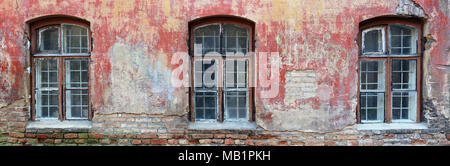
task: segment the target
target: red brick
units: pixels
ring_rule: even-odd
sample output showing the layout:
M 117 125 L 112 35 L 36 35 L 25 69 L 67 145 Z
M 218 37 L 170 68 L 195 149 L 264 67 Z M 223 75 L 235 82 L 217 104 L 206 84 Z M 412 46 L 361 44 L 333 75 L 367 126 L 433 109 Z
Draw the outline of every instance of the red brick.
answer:
M 212 140 L 210 139 L 200 139 L 199 142 L 201 144 L 211 144 L 212 142 Z
M 426 144 L 426 141 L 424 140 L 412 139 L 411 143 L 414 145 L 422 144 Z
M 74 138 L 78 138 L 78 135 L 75 133 L 70 133 L 68 134 L 64 134 L 64 138 L 69 138 L 73 139 Z
M 450 133 L 447 133 L 446 136 L 447 140 L 450 140 Z
M 369 135 L 365 135 L 361 138 L 364 139 L 370 139 L 370 136 Z
M 335 142 L 329 141 L 327 142 L 325 142 L 325 146 L 334 146 L 335 144 Z
M 255 143 L 251 140 L 246 140 L 245 144 L 248 145 L 253 146 L 254 144 Z
M 77 144 L 84 144 L 85 143 L 85 139 L 76 139 L 75 142 Z M 55 141 L 56 143 L 56 140 Z
M 186 138 L 186 136 L 181 134 L 176 134 L 172 136 L 175 140 L 176 139 Z
M 146 134 L 144 135 L 138 135 L 137 138 L 142 139 L 154 139 L 159 137 L 155 134 Z
M 198 139 L 193 139 L 195 140 L 189 140 L 188 143 L 189 141 L 189 145 L 195 145 L 199 143 Z
M 64 138 L 63 134 L 60 133 L 56 133 L 49 136 L 51 138 Z
M 21 139 L 17 139 L 19 140 L 16 142 L 21 143 L 23 144 L 27 142 L 27 140 L 23 138 Z
M 226 134 L 226 138 L 237 139 L 246 139 L 249 137 L 246 135 L 232 134 Z
M 215 133 L 214 138 L 221 139 L 225 138 L 225 134 L 216 134 Z
M 234 140 L 232 139 L 225 139 L 225 145 L 233 145 L 234 144 Z
M 360 143 L 356 140 L 352 140 L 347 143 L 351 146 L 358 146 L 359 144 Z
M 280 141 L 276 144 L 279 146 L 286 146 L 287 145 L 287 141 Z
M 148 145 L 151 144 L 151 140 L 147 139 L 146 140 L 142 140 L 142 144 Z
M 101 134 L 91 134 L 90 133 L 89 138 L 99 139 L 103 138 L 103 135 Z
M 300 142 L 294 141 L 296 142 L 290 142 L 289 145 L 292 146 L 303 146 L 306 144 L 304 142 L 298 141 Z
M 357 136 L 353 135 L 341 135 L 336 138 L 339 140 L 356 140 L 357 138 Z
M 142 143 L 142 141 L 140 140 L 133 140 L 131 143 L 134 145 L 138 145 Z
M 324 142 L 318 141 L 309 141 L 304 143 L 306 144 L 304 145 L 309 146 L 323 146 L 326 144 Z
M 154 139 L 156 140 L 152 140 L 151 143 L 154 145 L 163 145 L 167 144 L 167 140 L 163 139 Z
M 23 133 L 18 133 L 12 132 L 14 133 L 9 133 L 10 138 L 11 137 L 20 138 L 24 138 L 25 136 L 25 134 Z
M 32 134 L 28 133 L 25 135 L 27 138 L 35 138 L 36 136 L 36 134 Z
M 44 134 L 38 134 L 36 137 L 39 139 L 47 139 L 48 137 L 48 135 Z
M 172 139 L 168 140 L 168 142 L 169 145 L 174 145 L 178 144 L 178 141 L 175 139 Z
M 395 137 L 395 135 L 391 134 L 387 135 L 384 135 L 384 139 L 394 139 Z

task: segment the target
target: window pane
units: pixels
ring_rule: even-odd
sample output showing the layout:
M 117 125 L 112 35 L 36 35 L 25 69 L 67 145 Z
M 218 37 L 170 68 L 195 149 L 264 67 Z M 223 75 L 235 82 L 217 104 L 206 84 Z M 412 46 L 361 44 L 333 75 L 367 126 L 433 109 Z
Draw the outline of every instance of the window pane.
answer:
M 384 82 L 385 74 L 384 69 L 385 71 L 384 63 L 385 65 L 384 61 L 361 61 L 360 82 L 361 87 L 361 91 L 371 90 L 372 91 L 384 91 Z
M 36 94 L 36 112 L 37 118 L 59 118 L 59 90 L 58 73 L 57 69 L 58 61 L 57 59 L 43 58 L 39 58 L 41 59 L 36 59 L 36 66 L 35 70 L 36 76 L 36 82 L 35 86 Z
M 45 59 L 36 59 L 36 75 L 37 73 L 36 80 L 36 88 L 57 88 L 58 86 L 58 78 L 57 63 L 58 63 L 57 59 L 51 59 L 47 58 Z
M 88 53 L 88 32 L 87 28 L 75 25 L 63 25 L 64 45 L 64 53 Z
M 367 122 L 371 121 L 382 122 L 384 118 L 384 93 L 364 93 L 364 92 L 360 94 L 360 116 L 361 122 Z
M 393 60 L 392 63 L 392 88 L 394 89 L 415 90 L 416 86 L 416 61 L 414 60 Z
M 89 99 L 88 90 L 66 90 L 66 106 L 67 118 L 70 119 L 85 119 L 89 116 L 87 111 L 89 106 Z
M 375 29 L 377 30 L 372 30 L 365 33 L 364 34 L 364 51 L 362 52 L 382 52 L 382 30 L 380 29 Z
M 417 99 L 416 92 L 393 92 L 392 95 L 392 118 L 394 121 L 397 120 L 405 120 L 416 121 L 416 115 Z
M 240 119 L 247 120 L 248 104 L 248 92 L 246 91 L 227 91 L 229 92 L 225 92 L 225 112 L 226 110 L 225 116 L 226 114 L 225 120 L 236 120 Z
M 248 51 L 248 29 L 246 28 L 228 24 L 224 24 L 226 25 L 223 25 L 224 36 L 222 42 L 225 44 L 223 44 L 225 52 L 238 53 L 242 53 L 244 56 Z
M 49 27 L 41 31 L 40 32 L 40 37 L 39 41 L 40 41 L 39 47 L 40 51 L 55 51 L 59 50 L 59 28 L 55 27 Z
M 37 90 L 36 95 L 37 96 L 36 101 L 36 112 L 37 118 L 58 118 L 59 116 L 59 104 L 58 106 L 59 100 L 59 91 L 57 90 Z
M 69 59 L 65 61 L 66 69 L 66 82 L 67 88 L 88 88 L 88 59 Z
M 415 54 L 416 45 L 412 43 L 417 41 L 416 40 L 416 34 L 414 34 L 415 30 L 411 28 L 405 26 L 397 25 L 391 25 L 390 28 L 390 38 L 391 50 L 391 54 L 398 55 L 406 55 Z
M 216 119 L 217 101 L 217 92 L 195 92 L 195 103 L 194 108 L 195 106 L 195 112 L 196 120 L 212 120 Z
M 248 62 L 243 60 L 226 60 L 225 63 L 225 87 L 228 88 L 246 88 L 248 87 L 247 74 L 248 76 L 247 70 Z
M 195 44 L 194 51 L 195 55 L 201 55 L 203 56 L 210 52 L 215 52 L 220 53 L 220 41 L 219 43 L 220 37 L 220 25 L 210 25 L 206 26 L 195 29 L 194 34 L 195 41 L 194 46 Z
M 215 60 L 200 60 L 194 62 L 194 83 L 195 89 L 217 89 L 217 82 L 216 78 L 217 66 Z

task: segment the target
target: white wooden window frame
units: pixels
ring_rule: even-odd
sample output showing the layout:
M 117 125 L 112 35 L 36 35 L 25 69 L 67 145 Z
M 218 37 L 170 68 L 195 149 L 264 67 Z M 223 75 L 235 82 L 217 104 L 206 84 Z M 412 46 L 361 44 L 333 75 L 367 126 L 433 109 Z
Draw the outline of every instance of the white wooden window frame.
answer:
M 362 48 L 362 52 L 364 56 L 368 56 L 368 57 L 372 56 L 376 56 L 377 57 L 381 55 L 384 55 L 386 52 L 385 28 L 383 27 L 375 27 L 371 28 L 368 29 L 364 30 L 363 29 L 362 36 L 362 42 L 361 44 Z M 365 35 L 369 32 L 374 30 L 379 31 L 381 31 L 381 41 L 379 41 L 382 47 L 380 51 L 376 52 L 365 52 Z

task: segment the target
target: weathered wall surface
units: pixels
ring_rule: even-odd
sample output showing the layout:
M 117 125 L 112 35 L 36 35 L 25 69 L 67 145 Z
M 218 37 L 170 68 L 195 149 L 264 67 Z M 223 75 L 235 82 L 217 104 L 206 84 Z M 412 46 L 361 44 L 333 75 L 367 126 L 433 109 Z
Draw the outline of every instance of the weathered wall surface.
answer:
M 188 101 L 187 89 L 170 87 L 171 72 L 175 68 L 170 62 L 175 52 L 187 52 L 188 22 L 201 17 L 215 15 L 232 15 L 247 18 L 256 23 L 256 52 L 279 52 L 281 56 L 281 77 L 280 94 L 273 99 L 262 99 L 260 95 L 261 89 L 256 87 L 256 123 L 263 132 L 279 132 L 284 131 L 295 132 L 285 136 L 285 140 L 294 139 L 296 133 L 330 133 L 341 132 L 352 135 L 351 139 L 341 138 L 346 146 L 355 144 L 354 139 L 362 139 L 361 133 L 355 132 L 357 95 L 357 72 L 358 48 L 356 40 L 360 22 L 374 17 L 390 15 L 417 16 L 425 19 L 424 34 L 427 38 L 427 47 L 423 56 L 423 91 L 425 122 L 434 129 L 426 132 L 441 132 L 435 136 L 429 136 L 437 143 L 447 144 L 444 133 L 448 133 L 448 120 L 450 116 L 450 92 L 449 19 L 448 0 L 292 0 L 257 0 L 253 1 L 233 0 L 210 1 L 206 0 L 112 0 L 108 1 L 92 0 L 73 0 L 69 1 L 55 0 L 0 0 L 0 113 L 10 115 L 12 110 L 22 112 L 29 107 L 28 95 L 29 91 L 27 68 L 28 68 L 26 22 L 31 19 L 48 15 L 69 15 L 88 20 L 91 24 L 92 37 L 94 41 L 91 56 L 91 105 L 94 111 L 93 132 L 114 134 L 121 133 L 167 133 L 190 134 L 187 129 Z M 321 135 L 304 137 L 303 143 L 309 138 L 317 139 L 323 143 L 328 137 Z M 217 138 L 211 134 L 203 139 L 223 139 L 218 144 L 224 143 L 225 136 Z M 0 124 L 1 132 L 9 133 L 7 129 L 3 129 L 8 120 L 4 119 Z M 382 134 L 373 140 L 385 139 Z M 150 138 L 168 139 L 151 136 Z M 29 135 L 33 140 L 36 135 Z M 12 109 L 15 104 L 18 108 Z M 20 140 L 11 140 L 16 143 Z

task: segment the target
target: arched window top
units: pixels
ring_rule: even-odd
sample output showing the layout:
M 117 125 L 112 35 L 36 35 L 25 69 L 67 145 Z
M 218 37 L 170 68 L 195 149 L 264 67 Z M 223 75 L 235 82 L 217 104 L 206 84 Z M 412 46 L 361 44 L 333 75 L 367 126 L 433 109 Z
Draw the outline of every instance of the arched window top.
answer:
M 379 17 L 364 21 L 360 23 L 360 48 L 361 56 L 366 57 L 397 57 L 419 56 L 421 51 L 420 38 L 422 25 L 421 20 L 413 18 L 384 17 L 383 17 Z
M 89 29 L 90 24 L 88 21 L 78 18 L 70 16 L 65 16 L 58 15 L 54 16 L 47 16 L 41 17 L 31 20 L 27 22 L 30 27 L 31 34 L 32 38 L 31 43 L 31 51 L 34 56 L 75 56 L 88 56 L 90 53 L 90 49 L 91 43 L 90 39 L 91 33 Z
M 249 52 L 253 51 L 254 22 L 247 19 L 233 16 L 212 16 L 194 20 L 189 23 L 191 41 L 190 45 L 191 51 L 190 50 L 191 55 L 204 56 L 245 56 Z

